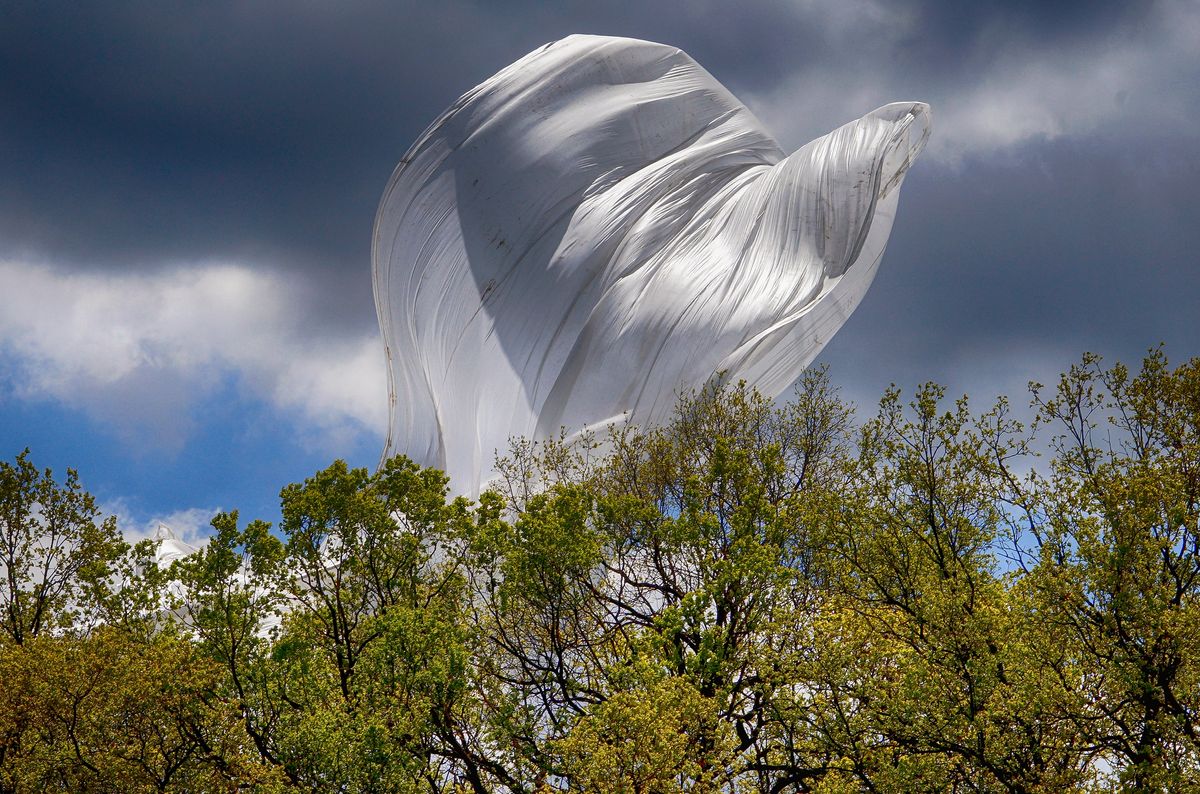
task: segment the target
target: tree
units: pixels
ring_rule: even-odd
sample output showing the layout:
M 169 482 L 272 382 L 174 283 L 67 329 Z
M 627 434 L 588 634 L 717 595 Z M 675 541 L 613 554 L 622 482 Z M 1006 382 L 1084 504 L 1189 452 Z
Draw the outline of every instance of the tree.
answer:
M 102 627 L 87 636 L 41 636 L 0 650 L 0 736 L 6 737 L 5 752 L 0 761 L 0 791 L 221 791 L 241 783 L 270 783 L 270 771 L 262 769 L 239 724 L 239 715 L 225 703 L 211 696 L 221 683 L 221 668 L 204 657 L 192 643 L 168 632 L 148 642 L 118 628 Z
M 0 606 L 3 631 L 0 640 L 20 644 L 48 632 L 76 630 L 89 624 L 88 602 L 104 592 L 114 563 L 126 550 L 113 518 L 101 519 L 93 497 L 81 489 L 76 471 L 68 470 L 65 483 L 59 487 L 49 469 L 39 472 L 30 461 L 27 449 L 12 464 L 0 460 Z
M 942 405 L 943 390 L 931 384 L 921 387 L 906 411 L 894 389 L 885 394 L 876 417 L 863 424 L 856 455 L 848 460 L 847 487 L 816 495 L 811 511 L 828 567 L 823 577 L 832 585 L 822 601 L 821 648 L 809 654 L 816 699 L 805 708 L 812 729 L 843 754 L 837 776 L 867 787 L 881 789 L 1055 791 L 1081 785 L 1085 778 L 1072 728 L 1057 712 L 1054 688 L 1062 669 L 1048 670 L 1033 662 L 1045 649 L 1046 640 L 1035 617 L 1017 595 L 1016 582 L 998 566 L 997 551 L 1007 521 L 1012 459 L 1027 447 L 1019 425 L 1008 420 L 1005 402 L 981 416 L 971 415 L 965 397 L 946 410 Z
M 1036 510 L 1044 517 L 1034 531 L 1039 557 L 1028 578 L 1045 626 L 1068 645 L 1077 676 L 1063 680 L 1073 726 L 1087 742 L 1087 756 L 1097 768 L 1108 768 L 1120 786 L 1139 791 L 1179 790 L 1200 784 L 1200 429 L 1200 358 L 1171 370 L 1161 349 L 1152 351 L 1135 376 L 1120 364 L 1105 370 L 1092 355 L 1066 373 L 1052 391 L 1033 385 L 1039 422 L 1057 429 L 1049 475 L 1037 481 Z
M 165 577 L 154 564 L 151 544 L 125 544 L 112 517 L 101 520 L 93 497 L 83 491 L 73 470 L 60 487 L 49 470 L 38 472 L 25 451 L 12 464 L 0 463 L 0 556 L 3 561 L 4 630 L 0 640 L 0 791 L 61 790 L 221 790 L 234 781 L 266 781 L 237 729 L 236 714 L 212 694 L 222 681 L 221 670 L 163 617 Z
M 820 369 L 808 372 L 789 405 L 774 405 L 743 385 L 690 394 L 668 426 L 516 445 L 501 467 L 505 478 L 475 503 L 449 497 L 446 476 L 398 457 L 372 473 L 339 462 L 283 490 L 281 527 L 219 514 L 206 547 L 163 572 L 146 545 L 126 547 L 71 477 L 62 489 L 20 457 L 2 473 L 10 606 L 0 657 L 0 792 L 47 789 L 504 792 L 943 791 L 1187 790 L 1200 780 L 1200 359 L 1173 368 L 1154 350 L 1137 373 L 1087 357 L 1050 389 L 1034 385 L 1034 423 L 1014 422 L 1006 400 L 981 413 L 927 384 L 906 404 L 892 388 L 871 417 L 859 423 Z
M 279 565 L 283 555 L 282 543 L 270 533 L 268 523 L 256 520 L 239 530 L 237 512 L 219 514 L 211 520 L 215 533 L 200 551 L 173 564 L 169 575 L 177 586 L 170 604 L 180 630 L 185 631 L 199 653 L 222 670 L 222 674 L 203 695 L 210 704 L 233 709 L 262 763 L 298 783 L 296 772 L 285 765 L 276 730 L 286 703 L 280 696 L 281 686 L 269 661 L 272 642 L 267 628 L 282 606 Z M 219 738 L 205 741 L 210 747 L 220 746 Z M 233 760 L 225 759 L 220 764 L 231 765 Z
M 619 790 L 651 790 L 670 769 L 676 784 L 690 787 L 750 785 L 766 790 L 809 785 L 823 775 L 830 759 L 810 743 L 787 743 L 788 725 L 778 705 L 803 682 L 789 681 L 791 648 L 809 644 L 819 588 L 802 501 L 808 490 L 838 479 L 840 457 L 846 453 L 850 414 L 819 369 L 806 376 L 792 408 L 778 409 L 746 387 L 708 391 L 682 401 L 677 422 L 660 430 L 616 432 L 609 440 L 610 462 L 594 467 L 588 447 L 576 456 L 576 466 L 552 443 L 540 471 L 508 471 L 509 482 L 554 482 L 553 488 L 529 500 L 475 573 L 478 630 L 486 646 L 479 658 L 499 720 L 496 731 L 523 751 L 527 779 L 565 785 L 604 778 Z M 630 746 L 602 727 L 619 715 L 622 725 L 660 725 L 654 713 L 634 713 L 671 703 L 690 726 L 681 745 L 665 736 L 661 747 L 686 748 L 675 768 L 637 757 L 637 751 L 653 751 L 654 743 Z M 579 765 L 585 755 L 616 764 L 588 771 Z M 646 763 L 660 771 L 642 781 Z

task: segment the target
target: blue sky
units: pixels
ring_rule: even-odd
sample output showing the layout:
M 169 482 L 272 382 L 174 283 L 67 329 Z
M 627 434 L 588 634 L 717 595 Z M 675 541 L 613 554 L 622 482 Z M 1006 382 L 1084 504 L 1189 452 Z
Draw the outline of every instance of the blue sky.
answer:
M 338 458 L 373 467 L 382 446 L 387 390 L 370 286 L 370 234 L 376 203 L 395 163 L 424 127 L 460 94 L 527 51 L 571 32 L 634 36 L 679 45 L 727 85 L 791 148 L 891 100 L 924 100 L 934 107 L 934 136 L 906 183 L 887 256 L 865 302 L 820 357 L 851 398 L 870 404 L 891 381 L 907 388 L 930 378 L 985 401 L 1002 392 L 1022 402 L 1026 380 L 1050 378 L 1088 350 L 1130 362 L 1161 341 L 1174 361 L 1200 355 L 1200 153 L 1200 4 L 1189 2 L 1056 3 L 819 1 L 722 3 L 690 2 L 439 3 L 14 5 L 0 28 L 0 453 L 8 460 L 28 446 L 40 466 L 77 468 L 85 485 L 137 535 L 164 519 L 185 534 L 199 532 L 213 510 L 238 508 L 246 517 L 276 518 L 278 490 Z

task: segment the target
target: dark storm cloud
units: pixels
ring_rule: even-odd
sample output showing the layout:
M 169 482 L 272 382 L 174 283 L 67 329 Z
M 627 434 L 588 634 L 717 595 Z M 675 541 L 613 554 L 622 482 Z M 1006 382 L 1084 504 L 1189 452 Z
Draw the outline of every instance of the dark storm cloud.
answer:
M 243 257 L 316 272 L 353 273 L 362 294 L 375 202 L 394 164 L 411 139 L 451 99 L 509 57 L 487 43 L 490 31 L 477 11 L 448 4 L 411 9 L 394 6 L 364 7 L 344 17 L 319 4 L 233 5 L 146 4 L 117 6 L 81 6 L 61 15 L 32 6 L 13 12 L 0 27 L 0 139 L 4 171 L 0 186 L 0 237 L 5 248 L 82 266 L 128 268 L 179 260 Z
M 422 128 L 460 93 L 536 45 L 578 30 L 696 40 L 702 56 L 719 63 L 744 61 L 747 52 L 782 76 L 795 43 L 814 49 L 786 25 L 772 25 L 770 9 L 737 15 L 740 23 L 713 28 L 703 3 L 688 8 L 680 32 L 672 14 L 639 12 L 646 5 L 630 3 L 623 13 L 597 12 L 593 4 L 544 12 L 516 7 L 496 11 L 464 4 L 378 4 L 337 10 L 322 4 L 149 4 L 77 6 L 54 13 L 39 4 L 13 9 L 0 29 L 0 138 L 4 172 L 0 190 L 0 233 L 8 250 L 27 249 L 79 264 L 128 267 L 169 258 L 252 255 L 321 268 L 352 267 L 365 262 L 375 202 L 393 166 Z
M 914 170 L 908 181 L 883 267 L 859 309 L 821 356 L 861 402 L 872 402 L 891 381 L 909 390 L 919 382 L 932 379 L 984 400 L 1007 393 L 1018 406 L 1027 402 L 1026 384 L 1031 378 L 1049 382 L 1088 350 L 1134 366 L 1151 347 L 1165 343 L 1168 356 L 1177 362 L 1200 354 L 1200 332 L 1193 307 L 1200 305 L 1200 267 L 1196 267 L 1200 225 L 1195 223 L 1200 160 L 1176 157 L 1194 141 L 1165 136 L 1148 138 L 1137 151 L 1118 138 L 1046 142 L 1021 146 L 1011 160 L 973 161 L 956 168 L 936 165 Z
M 940 1 L 916 3 L 919 34 L 905 42 L 913 51 L 940 68 L 949 62 L 968 63 L 973 53 L 987 54 L 993 48 L 1012 45 L 1015 39 L 1032 45 L 1043 44 L 1066 46 L 1116 33 L 1123 35 L 1135 34 L 1143 20 L 1153 13 L 1155 2 L 1119 0 L 977 0 L 969 3 Z
M 1106 327 L 1141 327 L 1172 335 L 1194 324 L 1181 313 L 1166 311 L 1174 291 L 1197 294 L 1200 270 L 1175 266 L 1200 244 L 1200 229 L 1183 217 L 1194 204 L 1195 182 L 1200 173 L 1195 161 L 1161 162 L 1127 151 L 1119 141 L 1057 142 L 1040 144 L 1031 168 L 1014 168 L 1007 164 L 972 163 L 952 173 L 918 175 L 897 237 L 907 249 L 922 251 L 917 267 L 937 272 L 944 314 L 969 332 L 979 333 L 985 324 L 968 325 L 976 306 L 992 303 L 998 319 L 1017 330 L 1044 337 L 1067 326 L 1091 326 L 1088 330 L 1099 334 Z M 930 284 L 916 283 L 903 302 L 925 303 Z M 1169 150 L 1173 141 L 1154 142 Z
M 1132 44 L 1154 53 L 1158 4 L 1117 2 L 843 3 L 665 3 L 643 2 L 492 3 L 160 3 L 8 7 L 0 33 L 0 257 L 50 261 L 61 266 L 128 271 L 179 262 L 236 259 L 289 271 L 308 287 L 315 330 L 361 329 L 374 324 L 368 273 L 371 223 L 381 190 L 403 150 L 442 109 L 465 90 L 539 44 L 575 32 L 633 36 L 678 44 L 735 91 L 787 120 L 789 80 L 855 97 L 853 106 L 812 114 L 810 95 L 794 97 L 796 124 L 779 132 L 792 144 L 870 109 L 859 100 L 926 99 L 935 103 L 935 146 L 939 119 L 962 128 L 974 85 L 991 77 L 990 66 Z M 945 344 L 1046 336 L 1188 336 L 1158 303 L 1172 292 L 1195 295 L 1196 107 L 1195 63 L 1163 66 L 1179 114 L 1172 129 L 1143 130 L 1139 125 L 1147 97 L 1108 97 L 1129 109 L 1104 131 L 1046 142 L 1035 135 L 1006 152 L 968 152 L 957 166 L 920 163 L 909 181 L 885 270 L 856 322 L 873 329 L 896 314 L 912 325 L 903 355 L 916 367 Z M 1118 295 L 1137 303 L 1114 312 Z

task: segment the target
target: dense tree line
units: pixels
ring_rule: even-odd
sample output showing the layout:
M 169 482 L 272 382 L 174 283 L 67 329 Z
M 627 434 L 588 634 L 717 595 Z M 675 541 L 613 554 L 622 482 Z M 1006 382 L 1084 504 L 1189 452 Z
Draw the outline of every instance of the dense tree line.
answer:
M 495 489 L 474 502 L 449 498 L 445 476 L 397 457 L 373 474 L 338 463 L 283 491 L 280 526 L 220 514 L 204 549 L 164 570 L 156 566 L 151 542 L 128 546 L 70 472 L 61 484 L 23 455 L 0 465 L 0 778 L 1 791 L 475 791 L 946 791 L 1185 790 L 1200 785 L 1200 358 L 1173 369 L 1156 350 L 1136 373 L 1086 357 L 1051 387 L 1032 386 L 1035 419 L 1023 427 L 1002 401 L 982 414 L 926 385 L 907 403 L 889 390 L 874 416 L 860 422 L 820 371 L 809 372 L 788 404 L 777 406 L 740 386 L 685 399 L 668 428 L 614 432 L 610 438 L 513 445 Z

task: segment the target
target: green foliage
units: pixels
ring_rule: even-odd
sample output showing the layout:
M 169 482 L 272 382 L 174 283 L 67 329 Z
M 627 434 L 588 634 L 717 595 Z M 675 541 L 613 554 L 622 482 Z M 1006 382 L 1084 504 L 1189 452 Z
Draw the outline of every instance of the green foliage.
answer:
M 283 490 L 280 527 L 219 514 L 203 550 L 161 571 L 148 544 L 128 547 L 70 474 L 62 487 L 22 456 L 0 469 L 4 626 L 0 649 L 0 791 L 95 790 L 430 792 L 945 791 L 1190 790 L 1200 782 L 1200 359 L 1173 369 L 1153 350 L 1137 373 L 1086 357 L 1051 389 L 1033 384 L 1033 424 L 1016 423 L 1005 400 L 981 414 L 927 384 L 907 402 L 890 389 L 871 418 L 858 422 L 821 370 L 809 371 L 788 404 L 776 406 L 742 385 L 689 396 L 667 428 L 614 430 L 607 438 L 517 443 L 501 463 L 502 478 L 476 502 L 450 498 L 445 475 L 397 457 L 373 473 L 339 462 Z
M 49 470 L 40 473 L 29 460 L 28 449 L 11 464 L 0 461 L 0 569 L 4 575 L 0 587 L 0 642 L 23 643 L 50 632 L 73 629 L 95 617 L 90 607 L 107 593 L 106 582 L 112 566 L 126 550 L 113 519 L 101 520 L 93 498 L 81 489 L 76 472 L 69 470 L 64 485 L 58 486 Z
M 1152 351 L 1135 377 L 1120 365 L 1104 371 L 1092 356 L 1063 376 L 1053 393 L 1034 387 L 1040 421 L 1058 429 L 1050 473 L 1034 495 L 1045 520 L 1041 529 L 1040 558 L 1028 577 L 1050 629 L 1068 642 L 1077 676 L 1069 688 L 1072 723 L 1097 757 L 1114 770 L 1115 781 L 1132 791 L 1175 790 L 1196 786 L 1200 757 L 1200 612 L 1197 608 L 1200 578 L 1200 359 L 1171 371 L 1161 350 Z

